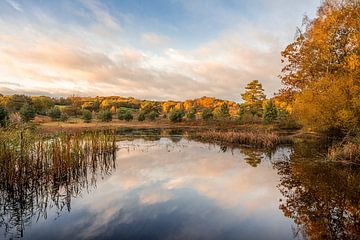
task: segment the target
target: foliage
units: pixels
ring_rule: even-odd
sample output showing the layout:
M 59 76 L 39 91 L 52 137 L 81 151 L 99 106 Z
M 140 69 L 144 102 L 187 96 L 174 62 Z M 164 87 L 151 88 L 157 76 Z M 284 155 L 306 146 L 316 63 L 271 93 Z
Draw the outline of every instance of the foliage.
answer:
M 332 129 L 339 129 L 344 132 L 356 129 L 360 122 L 360 84 L 359 80 L 360 74 L 360 20 L 359 16 L 360 2 L 355 0 L 344 1 L 336 0 L 323 1 L 315 19 L 311 20 L 306 19 L 304 31 L 299 30 L 296 40 L 292 43 L 282 52 L 283 60 L 286 64 L 282 71 L 282 82 L 285 86 L 281 93 L 287 93 L 292 102 L 294 113 L 301 123 L 308 127 L 319 130 L 328 131 Z
M 158 115 L 155 117 L 158 117 L 162 109 L 162 107 L 159 103 L 155 102 L 146 101 L 142 103 L 140 107 L 141 111 L 145 112 L 145 114 L 151 114 L 149 113 L 154 112 Z
M 35 96 L 31 98 L 32 100 L 33 105 L 37 114 L 44 115 L 46 115 L 47 111 L 53 107 L 54 107 L 55 103 L 55 102 L 52 98 L 45 96 Z
M 108 110 L 103 110 L 99 112 L 98 115 L 98 119 L 102 121 L 103 122 L 108 122 L 112 121 L 112 113 Z
M 247 84 L 245 88 L 245 93 L 241 94 L 242 98 L 245 101 L 242 105 L 245 111 L 249 112 L 253 115 L 262 115 L 262 104 L 266 97 L 263 90 L 262 85 L 258 80 L 254 80 Z
M 214 112 L 214 116 L 218 119 L 222 120 L 229 119 L 230 117 L 229 108 L 227 104 L 225 103 L 224 103 L 219 107 L 221 108 L 217 108 Z
M 117 116 L 119 120 L 123 120 L 130 121 L 133 119 L 133 115 L 132 115 L 131 111 L 123 109 L 119 109 L 117 112 Z
M 92 118 L 92 114 L 91 111 L 87 110 L 83 110 L 82 116 L 82 120 L 83 119 L 85 123 L 87 123 L 91 122 Z
M 149 120 L 154 121 L 155 119 L 159 117 L 159 113 L 155 111 L 151 111 L 147 116 Z
M 21 118 L 23 122 L 28 122 L 34 118 L 36 114 L 35 109 L 33 106 L 26 103 L 27 104 L 23 105 L 19 111 Z
M 9 111 L 12 112 L 16 112 L 20 111 L 21 108 L 25 105 L 31 105 L 32 103 L 32 101 L 30 97 L 24 95 L 20 95 L 16 94 L 11 96 L 10 97 L 7 102 L 6 106 Z
M 8 113 L 4 107 L 0 105 L 0 127 L 4 127 L 5 126 L 8 119 Z
M 213 114 L 211 109 L 209 108 L 207 108 L 202 111 L 202 115 L 201 115 L 203 120 L 209 120 L 213 118 Z
M 64 106 L 66 107 L 62 108 L 62 112 L 68 115 L 73 117 L 77 117 L 77 116 L 81 115 L 81 108 L 73 105 L 69 105 L 71 106 Z
M 183 109 L 172 109 L 169 114 L 169 120 L 172 122 L 181 122 L 183 118 L 185 115 Z
M 278 116 L 278 112 L 276 107 L 273 101 L 271 100 L 269 100 L 266 104 L 264 109 L 263 118 L 264 122 L 267 124 L 272 123 L 276 120 Z
M 69 116 L 65 113 L 62 113 L 60 117 L 60 121 L 65 122 L 69 120 Z
M 144 121 L 145 120 L 145 116 L 146 116 L 144 112 L 140 112 L 137 119 L 139 121 Z
M 189 110 L 185 115 L 185 118 L 189 120 L 195 120 L 196 118 L 196 110 L 194 107 L 190 109 Z
M 59 107 L 55 107 L 53 108 L 49 111 L 48 116 L 53 120 L 58 120 L 60 119 L 62 114 L 60 109 Z

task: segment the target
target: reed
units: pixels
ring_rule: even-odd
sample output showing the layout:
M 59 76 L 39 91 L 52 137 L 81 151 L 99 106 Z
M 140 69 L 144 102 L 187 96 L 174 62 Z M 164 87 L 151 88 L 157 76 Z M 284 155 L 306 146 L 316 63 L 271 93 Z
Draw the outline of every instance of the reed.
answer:
M 96 175 L 108 175 L 115 167 L 116 137 L 115 132 L 111 131 L 85 132 L 72 134 L 63 132 L 53 135 L 43 135 L 31 129 L 21 129 L 17 130 L 2 130 L 0 137 L 0 225 L 4 227 L 9 234 L 15 237 L 22 237 L 24 228 L 34 216 L 47 218 L 47 209 L 51 206 L 60 210 L 65 209 L 70 210 L 71 198 L 80 195 L 83 190 L 88 190 L 89 185 L 96 185 Z M 11 227 L 15 227 L 13 235 Z
M 273 148 L 281 144 L 289 144 L 293 143 L 292 139 L 288 137 L 284 136 L 280 136 L 274 132 L 260 131 L 216 131 L 210 130 L 212 131 L 207 131 L 195 133 L 195 138 L 203 141 L 210 142 L 218 142 L 224 144 L 224 143 L 231 144 L 240 144 L 253 146 L 257 147 L 268 148 Z

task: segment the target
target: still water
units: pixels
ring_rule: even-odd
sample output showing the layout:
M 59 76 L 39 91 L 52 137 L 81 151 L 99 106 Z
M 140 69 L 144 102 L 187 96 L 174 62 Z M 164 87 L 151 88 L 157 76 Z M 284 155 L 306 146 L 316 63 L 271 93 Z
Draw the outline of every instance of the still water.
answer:
M 359 235 L 359 194 L 360 190 L 358 170 L 347 167 L 330 167 L 321 163 L 317 164 L 303 156 L 320 154 L 317 150 L 312 150 L 308 145 L 295 147 L 284 146 L 270 152 L 266 152 L 246 147 L 233 148 L 198 142 L 177 136 L 175 137 L 158 137 L 154 139 L 128 138 L 117 142 L 118 149 L 113 159 L 94 166 L 80 178 L 59 187 L 54 181 L 48 185 L 51 189 L 39 198 L 36 193 L 16 194 L 16 199 L 10 205 L 4 202 L 11 200 L 11 194 L 5 199 L 2 191 L 0 225 L 3 239 L 19 237 L 26 239 L 278 239 L 356 239 Z

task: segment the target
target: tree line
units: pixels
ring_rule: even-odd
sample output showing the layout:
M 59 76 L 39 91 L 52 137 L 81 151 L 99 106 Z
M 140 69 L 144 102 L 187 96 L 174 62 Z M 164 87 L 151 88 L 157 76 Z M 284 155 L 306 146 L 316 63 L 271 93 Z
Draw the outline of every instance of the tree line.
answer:
M 242 104 L 231 101 L 223 100 L 205 96 L 197 99 L 182 101 L 153 101 L 141 100 L 130 97 L 128 98 L 116 96 L 106 97 L 79 97 L 75 96 L 64 98 L 54 98 L 46 96 L 29 96 L 16 94 L 9 96 L 0 95 L 0 121 L 2 126 L 13 123 L 27 122 L 31 121 L 37 116 L 46 116 L 50 118 L 54 121 L 66 121 L 70 118 L 82 118 L 84 122 L 88 123 L 92 121 L 96 118 L 100 121 L 107 122 L 111 121 L 115 117 L 120 120 L 129 121 L 135 120 L 140 121 L 148 120 L 153 121 L 157 119 L 168 119 L 172 122 L 191 121 L 201 120 L 210 121 L 237 121 L 243 123 L 268 123 L 280 122 L 284 119 L 288 119 L 289 113 L 284 109 L 277 107 L 273 99 L 266 99 L 261 83 L 257 80 L 249 82 L 245 88 L 244 92 L 241 96 L 243 100 Z

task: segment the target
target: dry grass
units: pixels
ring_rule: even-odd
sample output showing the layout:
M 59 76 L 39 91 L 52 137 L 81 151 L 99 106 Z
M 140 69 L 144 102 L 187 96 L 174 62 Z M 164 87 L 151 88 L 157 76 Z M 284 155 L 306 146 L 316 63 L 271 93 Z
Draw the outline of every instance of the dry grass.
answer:
M 116 149 L 116 139 L 115 132 L 90 132 L 71 134 L 64 132 L 49 136 L 37 133 L 30 129 L 21 129 L 17 130 L 5 130 L 1 132 L 0 139 L 0 179 L 3 183 L 7 183 L 9 187 L 15 185 L 20 181 L 24 181 L 24 175 L 27 179 L 51 176 L 56 179 L 61 178 L 72 178 L 74 173 L 82 171 L 99 160 L 99 157 L 110 156 L 114 154 Z
M 242 144 L 259 147 L 267 148 L 271 148 L 275 147 L 280 144 L 288 144 L 293 142 L 289 137 L 281 136 L 273 132 L 265 131 L 225 131 L 227 132 L 221 131 L 206 131 L 204 132 L 200 132 L 195 134 L 195 138 L 205 141 L 212 142 L 216 142 L 232 144 Z
M 360 145 L 356 143 L 351 142 L 348 142 L 341 144 L 330 147 L 328 151 L 327 158 L 329 160 L 334 161 L 347 162 L 360 163 Z

